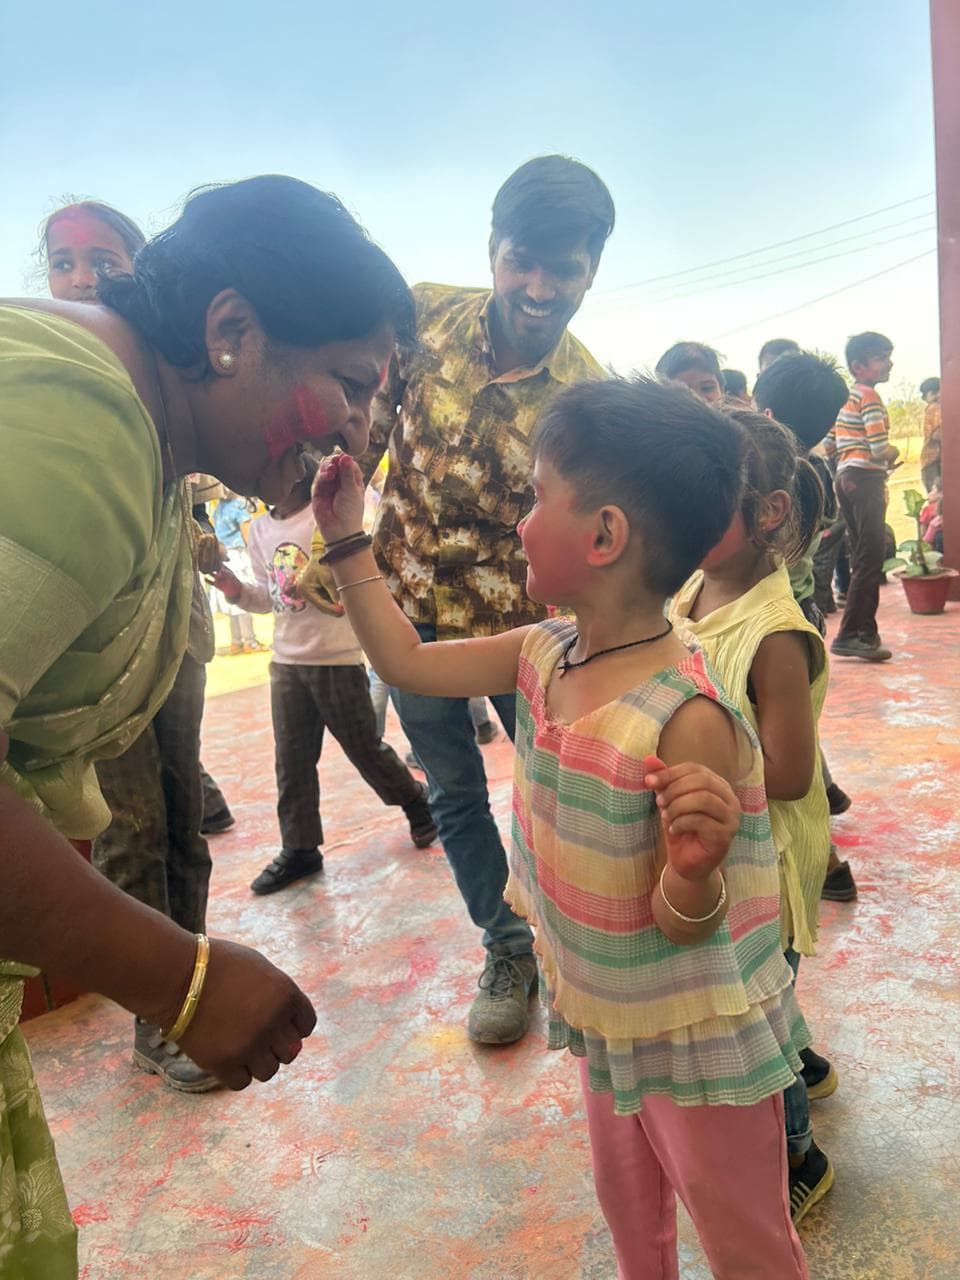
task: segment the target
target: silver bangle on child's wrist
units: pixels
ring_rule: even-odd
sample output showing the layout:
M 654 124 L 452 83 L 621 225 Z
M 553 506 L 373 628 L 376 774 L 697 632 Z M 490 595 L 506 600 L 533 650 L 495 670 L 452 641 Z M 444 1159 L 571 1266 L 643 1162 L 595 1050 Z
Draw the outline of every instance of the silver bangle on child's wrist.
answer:
M 659 887 L 663 901 L 672 914 L 682 921 L 689 924 L 700 924 L 708 922 L 717 916 L 725 904 L 727 899 L 726 881 L 720 871 L 721 891 L 717 904 L 709 914 L 701 917 L 689 917 L 677 910 L 670 902 L 665 892 L 664 885 L 664 876 L 667 868 L 665 864 L 660 874 Z

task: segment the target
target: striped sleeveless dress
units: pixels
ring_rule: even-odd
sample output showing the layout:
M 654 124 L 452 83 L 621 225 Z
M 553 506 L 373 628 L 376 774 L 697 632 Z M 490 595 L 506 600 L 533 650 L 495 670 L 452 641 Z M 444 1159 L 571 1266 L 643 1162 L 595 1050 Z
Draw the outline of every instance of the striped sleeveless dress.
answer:
M 751 1105 L 790 1086 L 802 1065 L 797 1052 L 811 1041 L 793 994 L 790 970 L 780 948 L 778 870 L 763 786 L 762 760 L 755 735 L 718 686 L 704 655 L 697 653 L 569 725 L 552 720 L 546 706 L 546 687 L 575 627 L 558 618 L 532 628 L 524 644 L 518 671 L 516 756 L 508 904 L 534 926 L 549 1017 L 549 1047 L 587 1058 L 591 1090 L 612 1093 L 617 1114 L 637 1113 L 646 1094 L 666 1095 L 679 1105 Z M 741 824 L 724 863 L 729 905 L 726 918 L 711 939 L 682 947 L 669 941 L 653 921 L 651 895 L 662 865 L 659 817 L 652 792 L 644 787 L 643 758 L 657 751 L 662 729 L 685 701 L 702 695 L 722 705 L 737 723 L 742 746 Z

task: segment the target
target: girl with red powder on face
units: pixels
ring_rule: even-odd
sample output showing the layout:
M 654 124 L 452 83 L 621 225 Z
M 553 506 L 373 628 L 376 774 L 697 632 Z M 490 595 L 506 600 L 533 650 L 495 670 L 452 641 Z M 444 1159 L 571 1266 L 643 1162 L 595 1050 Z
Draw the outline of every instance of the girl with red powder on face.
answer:
M 801 1065 L 795 1046 L 808 1042 L 779 938 L 777 856 L 767 820 L 762 758 L 756 738 L 718 685 L 704 656 L 685 647 L 664 620 L 664 603 L 723 534 L 739 502 L 741 439 L 732 421 L 681 388 L 613 379 L 570 386 L 551 399 L 531 438 L 536 505 L 520 526 L 531 599 L 569 607 L 573 615 L 489 637 L 424 644 L 392 598 L 360 533 L 364 492 L 359 468 L 346 457 L 324 462 L 315 485 L 314 511 L 349 620 L 374 665 L 391 685 L 427 695 L 456 697 L 516 691 L 517 717 L 512 851 L 505 899 L 534 925 L 552 1048 L 568 1048 L 579 1061 L 598 1195 L 613 1236 L 620 1280 L 677 1280 L 676 1195 L 686 1202 L 717 1280 L 807 1280 L 807 1267 L 789 1213 L 782 1092 Z
M 278 455 L 267 442 L 273 420 L 288 416 L 296 388 L 305 388 L 323 413 L 325 450 L 363 451 L 368 443 L 370 403 L 395 342 L 414 338 L 414 302 L 398 271 L 336 198 L 289 177 L 268 176 L 195 192 L 176 222 L 137 253 L 132 274 L 100 273 L 96 304 L 31 299 L 0 304 L 0 661 L 0 1084 L 0 1274 L 31 1280 L 73 1280 L 77 1273 L 76 1236 L 18 1021 L 24 975 L 38 968 L 110 997 L 176 1041 L 195 1062 L 236 1090 L 294 1060 L 316 1020 L 310 1002 L 291 980 L 252 950 L 199 936 L 121 892 L 79 857 L 68 841 L 93 838 L 111 820 L 93 775 L 93 761 L 122 753 L 144 732 L 169 693 L 185 652 L 195 564 L 179 478 L 197 471 L 214 475 L 236 491 L 275 503 L 303 476 L 299 437 Z
M 794 436 L 770 417 L 741 409 L 730 415 L 746 429 L 746 486 L 741 506 L 727 532 L 672 600 L 668 616 L 682 635 L 703 650 L 735 705 L 757 731 L 763 751 L 765 787 L 781 873 L 781 941 L 795 974 L 802 955 L 814 954 L 821 890 L 831 854 L 829 812 L 816 729 L 828 682 L 826 650 L 820 632 L 804 615 L 793 594 L 787 565 L 801 558 L 820 525 L 824 493 L 811 463 L 798 455 Z M 806 1047 L 800 1052 L 804 1070 L 784 1093 L 790 1171 L 791 1207 L 796 1222 L 831 1189 L 835 1175 L 829 1161 L 813 1140 L 808 1098 L 826 1096 L 836 1088 L 837 1074 L 828 1061 Z

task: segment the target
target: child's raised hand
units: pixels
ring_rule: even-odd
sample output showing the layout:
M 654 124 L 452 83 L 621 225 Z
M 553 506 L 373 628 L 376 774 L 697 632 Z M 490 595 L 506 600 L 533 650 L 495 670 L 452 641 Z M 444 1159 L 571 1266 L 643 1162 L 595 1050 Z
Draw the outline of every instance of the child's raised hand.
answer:
M 222 567 L 206 577 L 206 581 L 220 591 L 226 599 L 233 601 L 239 599 L 243 591 L 243 584 L 229 568 Z
M 318 470 L 312 489 L 312 506 L 315 521 L 327 544 L 349 535 L 361 531 L 364 511 L 364 488 L 361 472 L 353 458 L 341 452 L 325 459 Z
M 739 827 L 741 809 L 735 794 L 727 781 L 702 764 L 688 763 L 667 767 L 656 755 L 644 759 L 645 784 L 655 792 L 664 835 L 668 862 L 677 875 L 692 881 L 704 880 L 720 866 Z

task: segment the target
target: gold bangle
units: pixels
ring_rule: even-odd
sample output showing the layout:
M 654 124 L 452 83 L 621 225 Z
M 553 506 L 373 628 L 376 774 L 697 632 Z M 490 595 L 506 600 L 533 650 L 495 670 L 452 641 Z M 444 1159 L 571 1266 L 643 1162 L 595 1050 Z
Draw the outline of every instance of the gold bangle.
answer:
M 341 593 L 345 590 L 368 583 L 379 581 L 383 581 L 383 575 L 377 574 L 349 583 L 337 585 L 337 591 Z
M 194 1017 L 205 983 L 209 959 L 209 941 L 205 934 L 200 933 L 196 935 L 197 949 L 193 973 L 187 994 L 175 1023 L 164 1035 L 165 1040 L 177 1043 L 188 1028 Z
M 667 868 L 665 864 L 660 876 L 659 887 L 663 901 L 672 914 L 682 921 L 689 924 L 700 924 L 705 923 L 716 917 L 726 902 L 727 898 L 726 881 L 720 871 L 721 891 L 717 904 L 709 914 L 701 917 L 689 917 L 678 911 L 670 902 L 664 890 L 664 876 Z

